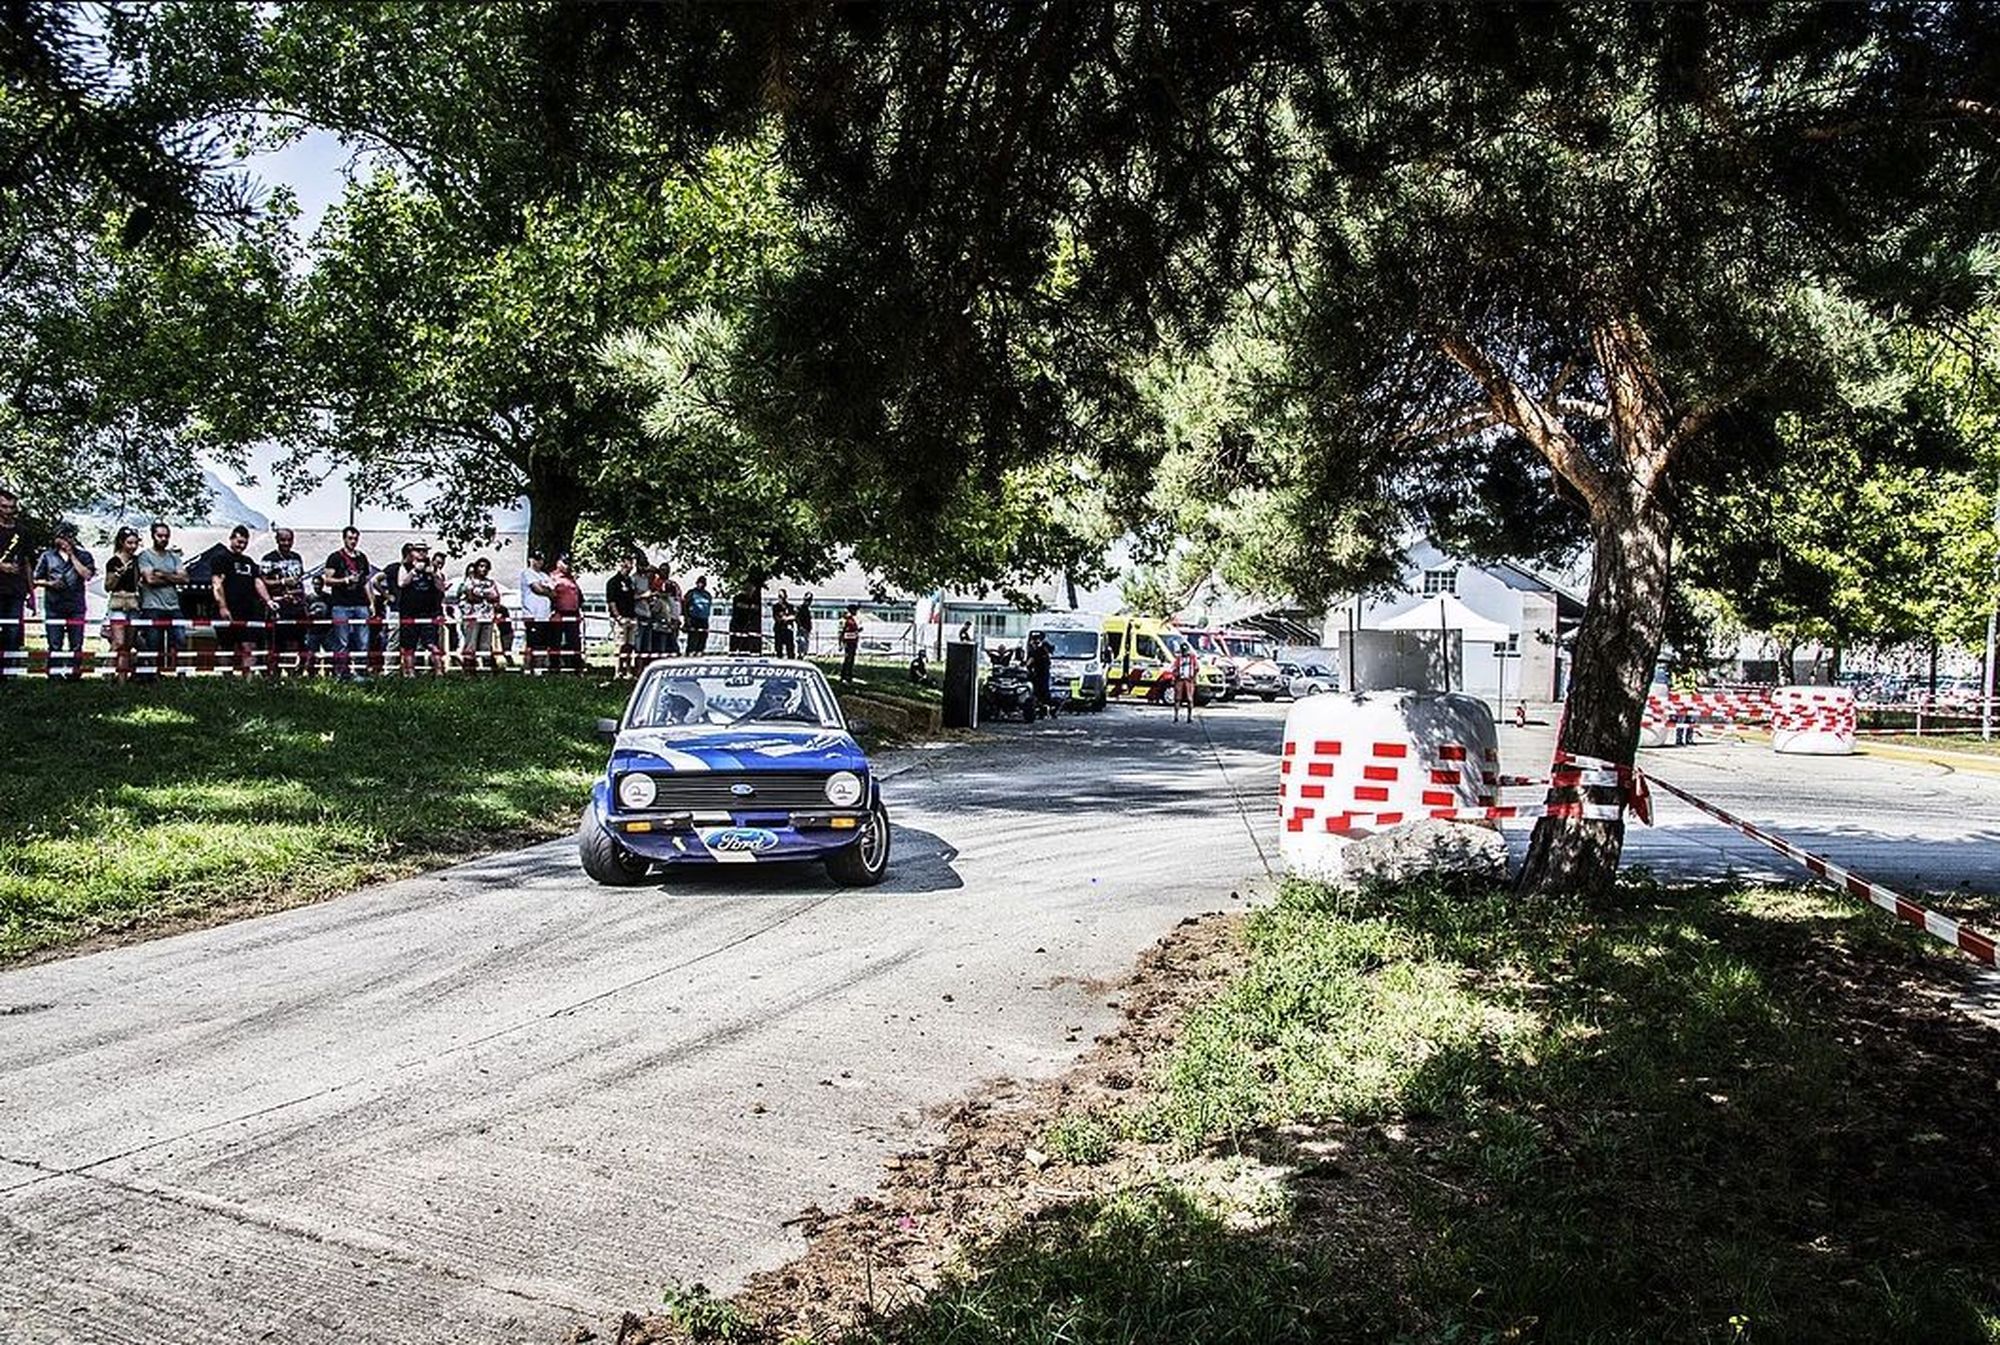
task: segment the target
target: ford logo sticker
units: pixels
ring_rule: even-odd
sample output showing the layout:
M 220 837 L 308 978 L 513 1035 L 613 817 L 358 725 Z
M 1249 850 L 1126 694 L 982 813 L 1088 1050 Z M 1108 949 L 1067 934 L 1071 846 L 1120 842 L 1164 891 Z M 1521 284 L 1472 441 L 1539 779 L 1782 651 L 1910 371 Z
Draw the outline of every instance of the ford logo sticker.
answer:
M 746 827 L 733 827 L 710 831 L 702 836 L 703 842 L 710 850 L 721 853 L 761 854 L 775 848 L 779 842 L 777 834 L 767 829 Z
M 731 785 L 731 794 L 740 798 L 752 797 L 756 792 L 755 787 L 748 783 L 739 782 Z

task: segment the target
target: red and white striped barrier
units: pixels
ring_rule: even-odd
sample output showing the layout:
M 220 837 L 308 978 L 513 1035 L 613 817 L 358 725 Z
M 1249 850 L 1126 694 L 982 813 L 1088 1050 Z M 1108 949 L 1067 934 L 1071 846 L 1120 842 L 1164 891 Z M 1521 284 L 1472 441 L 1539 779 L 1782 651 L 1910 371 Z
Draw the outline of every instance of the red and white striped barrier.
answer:
M 1357 835 L 1437 812 L 1467 812 L 1499 807 L 1497 736 L 1488 707 L 1474 698 L 1450 693 L 1394 692 L 1315 696 L 1295 702 L 1286 719 L 1279 777 L 1279 849 L 1293 872 L 1338 877 L 1340 851 Z
M 1421 816 L 1497 811 L 1497 749 L 1450 743 L 1421 746 L 1402 741 L 1349 743 L 1339 739 L 1286 740 L 1280 764 L 1281 813 L 1287 832 L 1318 830 L 1337 833 L 1392 825 Z M 1415 790 L 1417 808 L 1378 811 L 1351 806 L 1363 803 L 1384 803 Z M 1468 790 L 1472 796 L 1472 807 L 1459 808 Z
M 1857 715 L 1854 695 L 1849 688 L 1790 686 L 1777 688 L 1772 694 L 1770 727 L 1774 752 L 1804 755 L 1850 755 L 1856 750 Z
M 1887 887 L 1864 878 L 1737 817 L 1656 776 L 1649 782 L 1760 844 L 1796 862 L 1821 881 L 1852 896 L 1865 899 L 1987 965 L 1997 966 L 1995 939 L 1967 925 L 1928 910 Z
M 1720 724 L 1732 726 L 1761 726 L 1769 722 L 1771 711 L 1771 694 L 1768 690 L 1755 689 L 1742 691 L 1656 692 L 1648 695 L 1641 723 L 1640 746 L 1662 747 L 1688 741 L 1688 735 L 1695 724 Z

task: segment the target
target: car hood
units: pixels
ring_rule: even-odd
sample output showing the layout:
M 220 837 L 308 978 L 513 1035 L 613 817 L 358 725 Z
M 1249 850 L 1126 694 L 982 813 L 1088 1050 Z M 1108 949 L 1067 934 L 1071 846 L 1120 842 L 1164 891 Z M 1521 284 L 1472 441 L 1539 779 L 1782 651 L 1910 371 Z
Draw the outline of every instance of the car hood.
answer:
M 866 757 L 852 736 L 843 730 L 805 726 L 761 725 L 700 730 L 647 728 L 621 730 L 614 743 L 611 765 L 613 769 L 646 769 L 685 772 L 783 770 L 867 770 Z

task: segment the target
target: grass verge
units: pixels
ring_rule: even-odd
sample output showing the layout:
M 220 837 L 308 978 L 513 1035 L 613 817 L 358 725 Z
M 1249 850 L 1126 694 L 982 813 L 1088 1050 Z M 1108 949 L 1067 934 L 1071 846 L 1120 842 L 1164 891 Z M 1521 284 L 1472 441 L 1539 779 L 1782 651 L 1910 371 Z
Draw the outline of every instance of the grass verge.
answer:
M 2000 1038 L 1951 1006 L 1965 965 L 1867 908 L 1818 891 L 1628 887 L 1588 910 L 1523 904 L 1507 893 L 1410 890 L 1357 897 L 1298 884 L 1242 923 L 1232 971 L 1178 1019 L 1141 1069 L 1097 1051 L 1032 1104 L 1006 1096 L 971 1105 L 931 1155 L 900 1157 L 883 1192 L 832 1223 L 838 1246 L 765 1281 L 750 1303 L 775 1340 L 796 1336 L 801 1294 L 835 1309 L 848 1338 L 921 1345 L 1027 1342 L 1423 1341 L 1992 1342 L 2000 1338 L 2000 1229 L 1990 1217 L 2000 1165 Z M 1143 973 L 1122 990 L 1133 1032 L 1155 1031 Z M 946 1228 L 928 1273 L 897 1280 L 931 1225 Z M 1008 1212 L 980 1203 L 1006 1186 Z M 1187 974 L 1170 956 L 1155 979 Z
M 229 912 L 297 904 L 458 858 L 560 833 L 571 827 L 604 751 L 591 733 L 596 716 L 617 714 L 628 688 L 589 678 L 389 680 L 366 684 L 198 680 L 158 685 L 8 683 L 0 700 L 10 725 L 10 757 L 0 779 L 0 962 L 114 931 L 172 926 Z
M 1940 734 L 1935 733 L 1920 735 L 1908 733 L 1883 736 L 1865 741 L 1880 742 L 1920 749 L 2000 756 L 2000 739 L 1986 740 L 1976 735 Z
M 941 705 L 942 699 L 942 665 L 932 664 L 929 682 L 919 683 L 910 680 L 906 664 L 857 663 L 852 684 L 843 684 L 839 681 L 840 659 L 815 659 L 836 689 L 852 689 L 870 695 L 931 706 Z

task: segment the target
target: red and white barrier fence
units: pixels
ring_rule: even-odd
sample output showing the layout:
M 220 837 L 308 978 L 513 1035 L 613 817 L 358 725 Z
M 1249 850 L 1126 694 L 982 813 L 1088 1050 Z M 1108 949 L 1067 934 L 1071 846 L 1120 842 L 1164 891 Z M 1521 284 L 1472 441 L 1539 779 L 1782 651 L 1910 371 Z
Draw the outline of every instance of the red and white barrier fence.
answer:
M 1867 879 L 1741 819 L 1655 776 L 1651 783 L 1760 844 L 1796 862 L 1821 881 L 1852 896 L 1863 898 L 1987 965 L 1998 966 L 1995 939 L 1971 927 L 1927 909 L 1887 887 Z
M 517 656 L 524 666 L 579 670 L 590 633 L 582 615 L 499 621 L 449 609 L 437 616 L 306 617 L 266 616 L 251 620 L 155 615 L 142 611 L 114 611 L 103 617 L 28 617 L 0 620 L 0 676 L 159 674 L 198 676 L 235 670 L 312 672 L 323 666 L 376 673 L 393 670 L 399 662 L 426 659 L 491 670 L 509 669 Z M 22 634 L 53 627 L 47 647 L 27 648 Z M 502 631 L 513 633 L 514 640 L 502 641 Z
M 1309 872 L 1318 852 L 1297 850 L 1293 843 L 1338 845 L 1353 834 L 1426 819 L 1493 824 L 1547 817 L 1568 817 L 1617 823 L 1629 813 L 1643 823 L 1653 823 L 1651 789 L 1655 786 L 1800 865 L 1820 881 L 1875 904 L 1989 966 L 1997 966 L 1995 939 L 1969 926 L 1928 910 L 1904 896 L 1791 843 L 1633 765 L 1558 750 L 1546 777 L 1501 774 L 1497 749 L 1403 739 L 1350 745 L 1346 739 L 1300 737 L 1289 720 L 1280 761 L 1279 811 L 1282 847 L 1298 871 Z M 1539 786 L 1548 789 L 1543 803 L 1502 804 L 1496 796 L 1497 789 Z M 1390 790 L 1415 784 L 1422 792 L 1415 808 L 1391 797 Z M 1392 805 L 1370 809 L 1354 806 L 1370 801 Z M 1478 792 L 1470 800 L 1460 794 L 1467 788 Z

